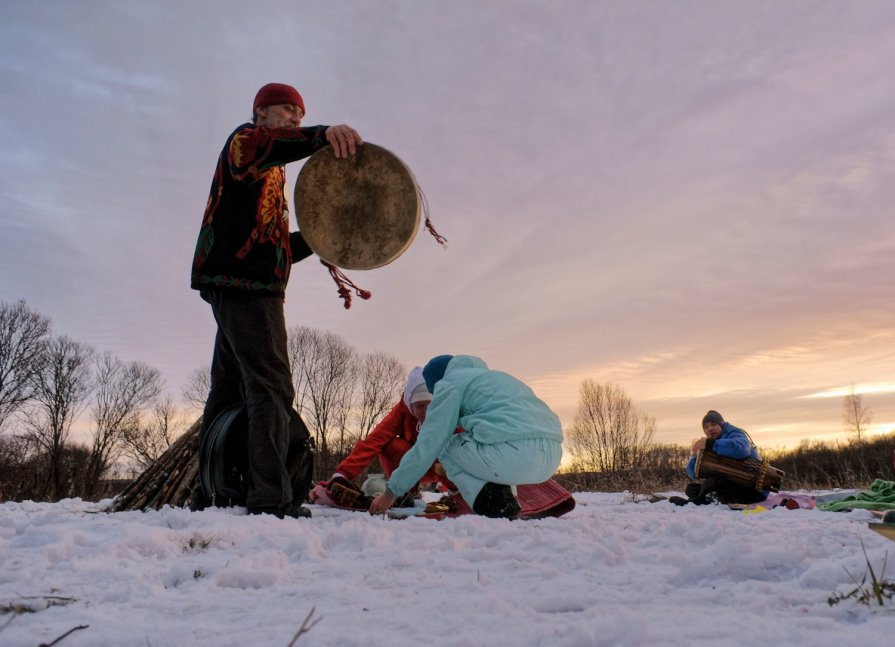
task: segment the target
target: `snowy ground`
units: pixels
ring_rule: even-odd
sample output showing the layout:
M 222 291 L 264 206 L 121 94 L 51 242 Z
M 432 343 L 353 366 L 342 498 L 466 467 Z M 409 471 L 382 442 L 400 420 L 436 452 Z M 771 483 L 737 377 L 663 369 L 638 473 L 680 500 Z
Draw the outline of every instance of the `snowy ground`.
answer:
M 62 647 L 93 646 L 245 645 L 286 647 L 313 608 L 318 623 L 298 639 L 297 646 L 425 646 L 744 645 L 890 645 L 895 635 L 895 600 L 882 607 L 867 607 L 849 599 L 830 607 L 829 595 L 852 590 L 867 570 L 861 542 L 878 574 L 895 545 L 867 528 L 870 512 L 836 513 L 778 509 L 749 515 L 719 507 L 676 507 L 668 503 L 635 503 L 630 494 L 585 493 L 576 495 L 578 508 L 564 518 L 513 523 L 470 516 L 442 521 L 423 519 L 392 520 L 314 506 L 311 521 L 245 516 L 244 510 L 95 513 L 98 506 L 71 499 L 57 504 L 9 503 L 0 505 L 0 645 L 19 647 L 48 643 L 75 627 L 87 625 L 60 640 Z M 895 580 L 894 558 L 886 576 Z

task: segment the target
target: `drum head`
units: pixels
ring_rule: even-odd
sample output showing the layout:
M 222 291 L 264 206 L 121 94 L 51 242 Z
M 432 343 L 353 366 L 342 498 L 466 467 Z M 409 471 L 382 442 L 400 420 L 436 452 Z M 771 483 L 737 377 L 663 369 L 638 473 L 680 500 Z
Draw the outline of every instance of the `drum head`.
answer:
M 365 143 L 358 147 L 355 155 L 345 159 L 336 158 L 330 145 L 316 152 L 307 161 L 300 172 L 295 186 L 294 203 L 298 224 L 304 238 L 312 250 L 322 259 L 340 268 L 365 270 L 383 266 L 395 260 L 407 249 L 415 237 L 420 222 L 420 200 L 416 182 L 408 168 L 393 153 L 373 144 Z

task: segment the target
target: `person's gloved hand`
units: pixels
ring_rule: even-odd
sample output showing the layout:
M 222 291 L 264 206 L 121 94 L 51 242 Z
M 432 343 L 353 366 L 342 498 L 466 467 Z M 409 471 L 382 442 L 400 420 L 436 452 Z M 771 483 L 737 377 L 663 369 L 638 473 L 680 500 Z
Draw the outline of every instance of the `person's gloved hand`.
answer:
M 325 502 L 325 501 L 329 500 L 329 496 L 328 492 L 329 490 L 327 482 L 319 481 L 310 491 L 308 497 L 311 503 Z
M 386 491 L 375 496 L 370 506 L 369 511 L 371 515 L 377 515 L 384 514 L 392 507 L 395 502 L 396 498 Z

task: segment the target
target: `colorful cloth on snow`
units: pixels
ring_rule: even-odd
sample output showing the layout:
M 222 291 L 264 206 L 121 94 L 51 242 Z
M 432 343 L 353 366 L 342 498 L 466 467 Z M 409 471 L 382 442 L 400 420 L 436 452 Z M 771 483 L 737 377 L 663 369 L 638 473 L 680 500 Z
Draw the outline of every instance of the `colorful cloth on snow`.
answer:
M 813 509 L 817 507 L 816 496 L 808 494 L 791 492 L 782 492 L 770 493 L 764 501 L 755 505 L 764 507 L 766 509 L 771 509 L 778 506 L 784 506 L 790 509 Z
M 846 497 L 839 501 L 818 505 L 819 509 L 825 511 L 844 511 L 858 508 L 869 510 L 888 510 L 895 509 L 895 482 L 876 479 L 872 484 L 869 491 L 861 491 L 855 495 Z

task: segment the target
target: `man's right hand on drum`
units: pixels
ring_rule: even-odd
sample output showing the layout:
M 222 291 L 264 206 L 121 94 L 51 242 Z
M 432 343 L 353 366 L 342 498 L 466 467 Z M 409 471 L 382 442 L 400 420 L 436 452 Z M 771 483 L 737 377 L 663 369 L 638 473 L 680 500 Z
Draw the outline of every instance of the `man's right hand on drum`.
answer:
M 356 153 L 356 147 L 364 143 L 358 132 L 349 126 L 342 124 L 327 128 L 325 132 L 325 136 L 328 142 L 332 147 L 337 158 L 345 158 Z

